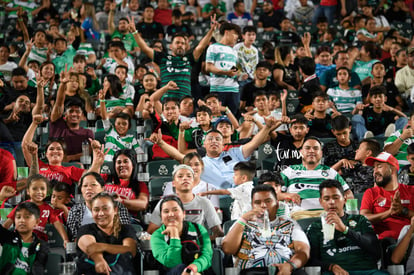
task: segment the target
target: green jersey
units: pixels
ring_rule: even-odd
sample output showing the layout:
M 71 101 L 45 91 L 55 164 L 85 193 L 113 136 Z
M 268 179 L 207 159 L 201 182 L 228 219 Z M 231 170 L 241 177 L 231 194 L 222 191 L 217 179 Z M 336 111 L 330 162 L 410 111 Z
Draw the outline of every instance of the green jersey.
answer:
M 192 53 L 181 56 L 176 56 L 170 55 L 163 53 L 154 51 L 154 62 L 158 64 L 160 68 L 161 76 L 161 86 L 165 86 L 169 81 L 174 81 L 178 85 L 179 89 L 177 90 L 169 90 L 163 97 L 170 97 L 181 98 L 186 95 L 191 95 L 191 70 L 193 65 L 196 61 Z
M 302 200 L 301 207 L 307 210 L 311 210 L 322 209 L 319 202 L 319 186 L 322 181 L 328 179 L 334 179 L 339 181 L 342 185 L 345 191 L 349 189 L 348 185 L 336 171 L 328 166 L 319 164 L 314 170 L 307 170 L 303 164 L 298 165 L 291 165 L 284 169 L 281 173 L 282 178 L 286 185 L 282 187 L 282 191 L 290 193 L 298 193 Z
M 409 163 L 407 159 L 407 148 L 410 144 L 414 143 L 414 137 L 410 137 L 412 138 L 405 139 L 400 148 L 398 152 L 395 156 L 399 163 L 401 167 L 405 165 L 408 165 Z M 402 132 L 402 130 L 398 130 L 388 137 L 384 143 L 384 147 L 391 144 L 401 136 Z
M 330 88 L 328 89 L 327 93 L 332 101 L 334 102 L 337 110 L 342 113 L 350 113 L 354 110 L 355 106 L 359 103 L 362 103 L 362 96 L 361 91 L 353 88 L 349 88 L 348 90 L 344 90 L 338 87 Z
M 312 249 L 317 249 L 321 261 L 325 263 L 328 266 L 333 263 L 337 264 L 347 271 L 354 270 L 366 270 L 377 269 L 376 260 L 374 257 L 362 249 L 353 239 L 339 231 L 335 230 L 334 240 L 324 241 L 321 221 L 320 219 L 308 226 L 307 235 Z M 349 227 L 349 230 L 355 231 L 363 234 L 370 233 L 375 236 L 375 233 L 370 222 L 363 215 L 349 215 L 345 214 L 341 219 L 345 225 Z
M 128 53 L 134 50 L 135 47 L 138 47 L 138 45 L 135 40 L 135 39 L 131 33 L 123 34 L 118 31 L 118 30 L 114 30 L 116 31 L 111 35 L 111 39 L 115 37 L 120 37 L 123 43 L 125 48 Z

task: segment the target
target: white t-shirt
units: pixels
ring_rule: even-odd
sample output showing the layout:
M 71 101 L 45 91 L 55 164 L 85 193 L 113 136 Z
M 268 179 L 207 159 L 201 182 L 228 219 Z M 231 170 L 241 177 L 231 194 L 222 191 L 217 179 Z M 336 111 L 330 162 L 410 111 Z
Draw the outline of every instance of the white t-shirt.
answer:
M 18 67 L 16 63 L 15 62 L 7 61 L 5 64 L 1 65 L 0 66 L 0 73 L 3 74 L 5 81 L 10 82 L 11 78 L 12 70 Z
M 235 200 L 232 204 L 231 215 L 231 219 L 234 220 L 238 219 L 246 212 L 250 211 L 251 209 L 251 192 L 253 188 L 253 182 L 251 181 L 247 181 L 249 182 L 246 182 L 236 186 L 237 187 L 227 189 L 230 193 L 231 198 Z

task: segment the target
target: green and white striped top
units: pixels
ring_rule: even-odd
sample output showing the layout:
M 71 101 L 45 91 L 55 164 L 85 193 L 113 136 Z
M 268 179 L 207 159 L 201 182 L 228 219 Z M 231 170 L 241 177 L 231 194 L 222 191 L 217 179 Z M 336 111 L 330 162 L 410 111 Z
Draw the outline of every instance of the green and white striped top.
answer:
M 344 113 L 351 113 L 354 109 L 357 103 L 362 103 L 362 95 L 360 90 L 351 88 L 347 90 L 343 90 L 338 85 L 337 87 L 331 88 L 328 89 L 327 93 L 332 101 L 334 102 L 336 107 L 339 112 Z
M 399 163 L 401 167 L 405 165 L 408 165 L 409 163 L 407 159 L 407 148 L 410 144 L 414 143 L 414 136 L 410 138 L 405 140 L 404 141 L 401 146 L 398 153 L 395 156 Z M 388 137 L 384 143 L 384 147 L 391 144 L 401 136 L 402 132 L 402 130 L 398 130 Z

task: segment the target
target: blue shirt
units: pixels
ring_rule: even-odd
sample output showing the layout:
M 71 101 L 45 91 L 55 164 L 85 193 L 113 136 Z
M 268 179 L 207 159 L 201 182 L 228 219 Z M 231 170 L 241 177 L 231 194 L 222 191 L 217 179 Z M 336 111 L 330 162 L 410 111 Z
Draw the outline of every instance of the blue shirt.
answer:
M 215 186 L 220 189 L 226 189 L 234 186 L 233 177 L 234 173 L 233 169 L 236 164 L 241 161 L 248 161 L 251 157 L 244 158 L 242 150 L 243 146 L 232 148 L 228 151 L 223 151 L 218 158 L 212 158 L 207 156 L 203 157 L 204 166 L 204 170 L 201 176 L 202 180 L 214 185 Z

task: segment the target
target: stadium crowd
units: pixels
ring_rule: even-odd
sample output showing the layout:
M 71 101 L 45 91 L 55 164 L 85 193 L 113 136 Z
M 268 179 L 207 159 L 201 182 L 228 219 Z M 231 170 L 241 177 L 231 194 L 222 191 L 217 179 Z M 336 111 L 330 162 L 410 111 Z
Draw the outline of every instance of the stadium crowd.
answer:
M 414 0 L 112 0 L 2 0 L 0 4 L 0 212 L 1 274 L 55 274 L 59 262 L 74 263 L 77 274 L 140 274 L 145 270 L 157 269 L 160 274 L 224 274 L 224 267 L 232 267 L 238 274 L 317 274 L 336 274 L 414 274 L 414 39 L 413 34 Z

